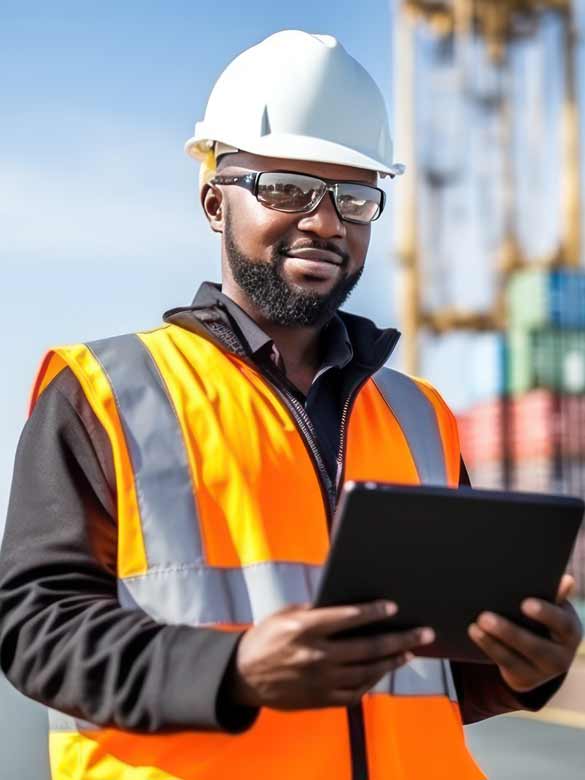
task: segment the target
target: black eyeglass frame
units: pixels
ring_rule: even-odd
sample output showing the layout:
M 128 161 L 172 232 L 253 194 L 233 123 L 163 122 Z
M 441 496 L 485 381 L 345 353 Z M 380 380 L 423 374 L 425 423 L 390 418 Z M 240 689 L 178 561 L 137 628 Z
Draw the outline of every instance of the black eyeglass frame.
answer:
M 278 170 L 274 171 L 257 171 L 239 175 L 215 175 L 208 183 L 215 185 L 234 185 L 243 187 L 252 193 L 261 204 L 267 208 L 285 213 L 309 213 L 318 207 L 327 193 L 331 192 L 334 206 L 337 214 L 342 221 L 362 225 L 370 224 L 380 218 L 386 203 L 386 194 L 382 188 L 359 181 L 347 180 L 334 180 L 303 173 L 296 171 Z M 268 204 L 258 198 L 258 185 L 261 175 L 266 173 L 276 174 L 281 173 L 307 177 L 322 182 L 325 186 L 324 192 L 315 204 L 311 204 L 307 207 L 293 210 L 284 210 Z M 341 184 L 353 184 L 377 191 L 380 195 L 379 211 L 375 217 L 366 222 L 345 217 L 341 214 L 336 201 L 337 193 L 336 187 Z

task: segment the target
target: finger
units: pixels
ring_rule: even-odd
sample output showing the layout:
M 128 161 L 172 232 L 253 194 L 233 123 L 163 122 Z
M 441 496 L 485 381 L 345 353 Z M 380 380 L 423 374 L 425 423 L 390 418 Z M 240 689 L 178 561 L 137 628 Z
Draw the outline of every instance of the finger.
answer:
M 342 639 L 330 639 L 325 646 L 328 658 L 335 662 L 342 664 L 347 663 L 363 663 L 370 662 L 407 652 L 419 646 L 431 644 L 435 639 L 435 632 L 430 627 L 423 627 L 417 629 L 392 633 L 382 634 L 368 638 Z
M 369 689 L 357 690 L 345 690 L 341 689 L 332 691 L 327 698 L 326 704 L 323 706 L 330 707 L 349 707 L 358 704 L 363 696 L 367 693 Z
M 362 697 L 370 691 L 384 677 L 414 659 L 414 654 L 406 653 L 396 657 L 386 664 L 381 663 L 375 665 L 375 672 L 367 667 L 362 668 L 361 672 L 354 676 L 347 677 L 348 670 L 346 668 L 346 676 L 340 681 L 341 685 L 332 689 L 328 697 L 330 706 L 350 706 L 359 703 Z
M 384 601 L 377 601 L 365 604 L 335 607 L 317 608 L 310 611 L 303 617 L 304 627 L 302 633 L 306 636 L 329 636 L 337 632 L 363 626 L 386 619 L 396 614 L 398 606 L 392 602 Z
M 489 612 L 481 614 L 477 622 L 478 627 L 490 637 L 498 641 L 519 656 L 531 667 L 550 675 L 560 673 L 563 669 L 566 652 L 564 647 L 558 644 L 540 636 L 529 630 L 525 629 L 502 617 Z
M 534 667 L 524 658 L 517 653 L 511 648 L 481 629 L 476 623 L 469 625 L 468 632 L 470 637 L 496 665 L 504 667 L 517 676 L 527 679 L 533 678 L 537 672 Z
M 568 574 L 564 574 L 560 583 L 557 595 L 557 605 L 568 599 L 573 595 L 576 587 L 576 583 L 575 578 Z
M 367 664 L 359 665 L 342 666 L 337 668 L 331 679 L 334 689 L 341 690 L 358 690 L 364 688 L 369 689 L 375 685 L 380 679 L 390 672 L 410 662 L 415 656 L 410 653 L 403 653 L 392 658 Z
M 311 604 L 307 602 L 302 603 L 291 603 L 286 605 L 273 614 L 287 614 L 291 612 L 304 611 L 309 611 L 311 608 Z
M 575 610 L 570 603 L 566 601 L 561 605 L 555 605 L 539 599 L 529 598 L 522 603 L 522 611 L 530 618 L 544 625 L 550 630 L 552 638 L 560 644 L 578 644 L 581 632 L 580 622 Z

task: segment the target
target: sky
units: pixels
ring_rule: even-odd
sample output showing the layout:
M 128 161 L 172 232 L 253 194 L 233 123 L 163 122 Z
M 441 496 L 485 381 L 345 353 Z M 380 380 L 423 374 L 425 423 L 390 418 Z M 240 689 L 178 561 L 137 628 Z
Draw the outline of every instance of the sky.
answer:
M 204 222 L 197 199 L 197 165 L 184 154 L 183 146 L 204 111 L 211 87 L 223 69 L 238 53 L 278 30 L 290 28 L 334 35 L 371 72 L 391 104 L 392 51 L 390 3 L 385 0 L 277 3 L 268 0 L 226 1 L 215 7 L 207 3 L 136 1 L 88 3 L 58 1 L 52 3 L 3 0 L 0 29 L 0 295 L 0 323 L 4 334 L 0 356 L 6 377 L 1 390 L 0 489 L 0 532 L 3 524 L 16 444 L 25 419 L 28 394 L 41 355 L 52 345 L 76 342 L 156 326 L 164 309 L 189 303 L 201 280 L 219 278 L 219 244 Z M 365 275 L 351 302 L 351 308 L 387 326 L 395 324 L 390 257 L 391 207 L 376 224 Z
M 0 347 L 6 378 L 0 391 L 0 535 L 4 520 L 16 444 L 25 419 L 29 390 L 42 354 L 52 345 L 84 341 L 156 326 L 165 309 L 189 303 L 201 280 L 219 280 L 219 241 L 205 223 L 197 198 L 198 166 L 184 154 L 183 145 L 204 112 L 209 92 L 220 73 L 237 54 L 276 31 L 289 28 L 334 35 L 370 71 L 385 95 L 393 129 L 400 106 L 393 105 L 393 9 L 398 0 L 298 0 L 293 4 L 262 0 L 225 0 L 216 8 L 207 3 L 153 0 L 90 3 L 4 0 L 0 16 L 0 323 L 5 334 Z M 498 373 L 483 370 L 499 351 L 493 339 L 459 335 L 441 342 L 430 338 L 422 372 L 436 383 L 454 409 L 497 389 Z M 381 327 L 400 327 L 398 282 L 392 244 L 395 203 L 401 203 L 401 179 L 385 182 L 390 204 L 374 227 L 365 272 L 346 308 L 375 320 Z M 488 223 L 482 211 L 469 216 L 470 194 L 463 187 L 453 204 L 455 217 L 445 254 L 455 301 L 486 301 L 491 283 L 478 260 L 472 233 Z M 557 178 L 558 138 L 545 132 L 544 141 L 534 132 L 528 135 L 531 177 L 523 179 L 527 192 L 550 193 Z M 442 83 L 418 78 L 417 91 L 431 111 L 430 124 L 418 123 L 437 160 L 445 157 L 439 129 L 450 109 L 437 90 Z M 528 44 L 519 50 L 516 79 L 520 92 L 529 94 L 554 76 L 552 59 L 534 53 Z M 531 239 L 546 224 L 551 202 L 541 198 L 528 211 L 523 231 Z M 493 170 L 480 137 L 471 149 L 475 167 L 493 179 Z M 575 0 L 582 17 L 581 31 L 585 30 L 585 0 Z M 465 124 L 461 140 L 461 150 L 472 136 Z M 559 111 L 548 102 L 549 115 L 558 121 Z M 584 73 L 585 50 L 582 46 L 578 68 Z M 401 368 L 399 348 L 391 365 Z M 523 129 L 517 147 L 523 148 Z

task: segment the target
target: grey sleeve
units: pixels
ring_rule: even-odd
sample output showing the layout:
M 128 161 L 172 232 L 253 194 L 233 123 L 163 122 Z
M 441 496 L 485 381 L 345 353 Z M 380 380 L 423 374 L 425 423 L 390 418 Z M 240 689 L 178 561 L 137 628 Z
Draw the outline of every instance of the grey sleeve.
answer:
M 143 612 L 121 608 L 117 598 L 116 569 L 117 534 L 112 458 L 108 438 L 85 400 L 73 374 L 65 368 L 43 393 L 21 436 L 16 458 L 6 528 L 0 555 L 0 666 L 12 684 L 24 694 L 60 711 L 100 725 L 152 733 L 166 730 L 199 729 L 238 733 L 252 726 L 259 711 L 231 705 L 229 698 L 229 676 L 237 644 L 242 634 L 204 628 L 157 623 Z

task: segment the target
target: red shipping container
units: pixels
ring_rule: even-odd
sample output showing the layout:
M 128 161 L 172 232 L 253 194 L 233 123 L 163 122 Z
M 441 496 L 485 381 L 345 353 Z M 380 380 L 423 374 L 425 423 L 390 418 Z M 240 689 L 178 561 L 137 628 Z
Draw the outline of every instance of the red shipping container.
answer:
M 502 408 L 502 402 L 500 399 L 482 404 L 465 413 L 461 414 L 457 417 L 461 449 L 464 461 L 471 468 L 478 464 L 492 462 L 502 459 L 504 450 L 503 443 Z
M 476 407 L 458 416 L 461 447 L 464 460 L 470 468 L 480 464 L 503 459 L 520 460 L 537 457 L 547 458 L 559 453 L 564 457 L 574 458 L 585 456 L 585 396 L 556 395 L 546 389 L 538 389 L 516 398 L 508 400 L 500 399 Z
M 494 461 L 477 465 L 473 468 L 469 468 L 469 473 L 471 485 L 475 488 L 492 489 L 503 489 L 504 485 L 504 470 L 502 461 Z

